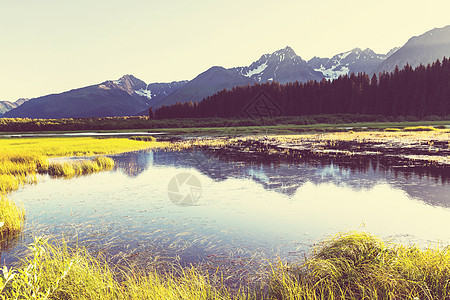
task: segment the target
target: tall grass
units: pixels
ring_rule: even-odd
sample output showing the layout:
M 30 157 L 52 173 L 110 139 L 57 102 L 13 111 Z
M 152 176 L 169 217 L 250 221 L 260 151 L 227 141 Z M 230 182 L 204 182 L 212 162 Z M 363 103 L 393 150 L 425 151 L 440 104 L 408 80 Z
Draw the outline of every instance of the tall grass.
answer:
M 51 245 L 43 239 L 37 239 L 30 245 L 31 255 L 23 260 L 21 266 L 16 269 L 3 268 L 0 272 L 0 297 L 11 299 L 180 299 L 332 299 L 450 299 L 450 259 L 449 248 L 421 250 L 414 246 L 385 245 L 380 239 L 364 233 L 350 233 L 328 239 L 318 245 L 306 261 L 298 265 L 287 265 L 279 264 L 272 272 L 265 291 L 232 292 L 222 285 L 194 267 L 182 269 L 174 268 L 163 274 L 152 271 L 145 273 L 135 269 L 127 268 L 119 271 L 111 269 L 102 257 L 90 255 L 84 248 L 69 248 L 64 245 Z
M 0 277 L 0 296 L 10 299 L 144 299 L 231 299 L 231 294 L 222 288 L 217 288 L 212 285 L 207 276 L 192 268 L 182 270 L 178 273 L 170 272 L 164 275 L 151 271 L 146 276 L 136 272 L 132 269 L 121 270 L 121 276 L 122 280 L 118 280 L 116 275 L 100 257 L 94 257 L 81 248 L 70 249 L 63 245 L 53 246 L 43 239 L 35 239 L 34 243 L 30 245 L 31 256 L 23 260 L 22 265 L 18 270 L 3 268 Z
M 3 238 L 7 236 L 13 235 L 17 233 L 22 229 L 24 221 L 24 211 L 23 207 L 19 207 L 13 202 L 9 199 L 2 195 L 0 197 L 0 237 Z
M 72 137 L 68 138 L 4 138 L 0 139 L 0 149 L 4 149 L 0 155 L 8 154 L 13 155 L 18 153 L 22 155 L 31 153 L 37 156 L 45 156 L 49 157 L 64 156 L 84 156 L 106 154 L 120 153 L 145 149 L 155 147 L 160 147 L 165 144 L 154 141 L 150 142 L 132 140 L 124 138 L 105 138 L 77 137 Z
M 102 171 L 111 170 L 114 166 L 114 160 L 110 158 L 106 157 L 96 157 L 92 160 L 86 160 L 71 162 L 65 162 L 51 163 L 48 167 L 48 174 L 52 176 L 57 177 L 71 178 L 77 175 L 84 175 L 98 172 Z
M 450 299 L 450 248 L 421 250 L 415 246 L 402 246 L 396 245 L 386 246 L 380 239 L 364 233 L 349 233 L 326 240 L 315 248 L 310 259 L 304 263 L 296 266 L 287 266 L 281 264 L 273 270 L 269 288 L 270 297 L 277 299 L 419 299 Z

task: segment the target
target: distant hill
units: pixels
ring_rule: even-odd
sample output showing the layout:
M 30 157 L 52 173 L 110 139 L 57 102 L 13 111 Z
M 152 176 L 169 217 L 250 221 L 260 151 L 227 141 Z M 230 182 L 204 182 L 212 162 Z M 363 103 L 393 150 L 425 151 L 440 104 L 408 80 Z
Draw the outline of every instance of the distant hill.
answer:
M 134 97 L 110 82 L 74 90 L 65 93 L 49 95 L 33 99 L 14 109 L 6 113 L 3 117 L 52 118 L 75 118 L 92 117 L 123 116 L 133 114 L 145 107 L 145 100 L 138 99 Z
M 397 65 L 401 70 L 408 62 L 410 66 L 415 67 L 421 64 L 426 65 L 444 57 L 450 57 L 450 25 L 443 28 L 436 28 L 425 33 L 419 36 L 412 37 L 406 44 L 385 60 L 376 68 L 375 72 L 378 73 L 384 71 L 390 72 L 394 70 Z
M 24 103 L 30 99 L 22 98 L 15 101 L 16 102 L 4 101 L 0 101 L 0 116 L 9 111 L 16 108 Z
M 171 86 L 180 86 L 185 83 L 169 83 L 164 90 L 164 84 L 159 84 L 158 88 L 152 91 L 147 89 L 149 87 L 153 88 L 153 85 L 148 85 L 143 81 L 131 75 L 126 75 L 118 80 L 104 82 L 99 84 L 73 90 L 58 94 L 54 94 L 32 99 L 26 103 L 5 113 L 3 117 L 53 118 L 73 118 L 127 116 L 134 115 L 148 108 L 152 102 L 162 94 L 172 92 Z
M 246 67 L 239 67 L 227 69 L 220 67 L 213 67 L 202 73 L 182 87 L 175 91 L 153 107 L 158 107 L 172 105 L 178 102 L 183 103 L 192 101 L 197 102 L 224 89 L 230 89 L 237 86 L 274 81 L 285 83 L 298 81 L 303 82 L 310 80 L 321 80 L 322 74 L 316 71 L 304 60 L 300 56 L 296 55 L 293 49 L 288 46 L 271 54 L 265 54 L 258 60 Z
M 198 102 L 206 97 L 224 89 L 230 89 L 235 86 L 240 86 L 254 83 L 253 80 L 240 74 L 237 70 L 231 69 L 226 69 L 222 67 L 212 67 L 184 85 L 184 86 L 178 89 L 169 95 L 156 105 L 153 107 L 159 107 L 163 105 L 168 106 L 178 102 L 182 103 L 187 102 Z
M 439 63 L 434 63 L 427 67 L 418 67 L 414 69 L 409 66 L 391 73 L 383 73 L 379 76 L 373 76 L 363 73 L 341 76 L 334 80 L 308 81 L 307 83 L 283 84 L 275 82 L 243 86 L 220 92 L 205 99 L 196 105 L 180 104 L 169 107 L 162 107 L 154 111 L 154 117 L 158 119 L 181 118 L 208 118 L 212 117 L 227 118 L 237 118 L 244 117 L 258 119 L 276 116 L 299 116 L 322 115 L 351 114 L 367 114 L 384 116 L 396 118 L 401 117 L 412 117 L 419 119 L 430 116 L 450 117 L 450 60 L 445 58 Z

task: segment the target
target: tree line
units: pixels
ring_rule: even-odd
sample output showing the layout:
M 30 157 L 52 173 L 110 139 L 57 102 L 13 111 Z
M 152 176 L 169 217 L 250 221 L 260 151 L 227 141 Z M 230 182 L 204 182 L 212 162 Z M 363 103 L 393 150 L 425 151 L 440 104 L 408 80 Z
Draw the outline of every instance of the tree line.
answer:
M 199 118 L 212 117 L 231 118 L 249 115 L 249 109 L 263 104 L 271 106 L 271 110 L 278 110 L 278 115 L 291 116 L 299 116 L 327 114 L 364 114 L 388 116 L 412 116 L 422 119 L 427 116 L 450 116 L 450 64 L 449 59 L 444 57 L 442 61 L 438 60 L 431 64 L 418 66 L 414 70 L 408 63 L 401 71 L 397 66 L 393 72 L 385 72 L 370 76 L 365 73 L 354 74 L 341 76 L 334 80 L 309 81 L 305 83 L 298 82 L 283 84 L 276 82 L 235 87 L 229 90 L 223 90 L 196 103 L 188 102 L 158 108 L 154 112 L 151 108 L 149 112 L 151 118 L 159 119 L 182 118 Z M 257 99 L 262 92 L 266 97 L 262 102 Z

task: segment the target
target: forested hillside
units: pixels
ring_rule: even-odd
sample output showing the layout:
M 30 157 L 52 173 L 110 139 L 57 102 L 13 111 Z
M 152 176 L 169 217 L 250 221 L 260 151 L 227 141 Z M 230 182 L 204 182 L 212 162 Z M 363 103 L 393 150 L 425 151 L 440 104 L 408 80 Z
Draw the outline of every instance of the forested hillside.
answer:
M 284 85 L 274 82 L 237 87 L 230 90 L 224 90 L 197 103 L 180 103 L 170 106 L 162 107 L 154 111 L 149 111 L 152 117 L 160 119 L 168 118 L 203 117 L 234 117 L 245 116 L 248 109 L 262 92 L 266 95 L 270 104 L 279 110 L 278 115 L 295 116 L 318 114 L 336 114 L 340 113 L 381 115 L 388 116 L 415 116 L 419 118 L 432 115 L 445 116 L 450 114 L 450 63 L 448 57 L 425 66 L 421 65 L 414 69 L 409 64 L 400 70 L 396 68 L 394 72 L 370 76 L 364 73 L 341 76 L 333 81 L 328 80 L 288 83 Z

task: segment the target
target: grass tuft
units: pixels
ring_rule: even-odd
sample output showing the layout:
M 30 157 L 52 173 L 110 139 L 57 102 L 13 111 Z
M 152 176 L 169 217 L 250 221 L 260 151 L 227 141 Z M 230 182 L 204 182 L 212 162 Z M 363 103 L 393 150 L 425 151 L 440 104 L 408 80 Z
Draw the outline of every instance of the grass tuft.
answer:
M 13 202 L 9 199 L 4 196 L 1 196 L 0 201 L 0 236 L 2 240 L 6 237 L 14 235 L 21 231 L 23 227 L 24 223 L 24 211 L 23 207 L 19 207 Z
M 48 168 L 48 174 L 55 177 L 61 177 L 70 178 L 75 176 L 76 172 L 73 163 L 64 162 L 66 163 L 51 163 Z
M 280 264 L 272 273 L 272 277 L 269 283 L 269 296 L 278 299 L 431 299 L 447 299 L 450 295 L 450 253 L 449 248 L 421 250 L 415 246 L 386 246 L 380 239 L 365 233 L 348 233 L 328 239 L 321 243 L 313 250 L 311 258 L 302 264 L 294 266 L 287 266 Z
M 114 166 L 114 160 L 110 158 L 101 156 L 97 156 L 99 157 L 96 157 L 92 160 L 102 169 L 112 169 Z
M 114 166 L 114 162 L 111 158 L 105 157 L 97 157 L 92 160 L 86 160 L 71 162 L 64 162 L 52 163 L 49 165 L 47 170 L 48 174 L 54 177 L 72 178 L 76 176 L 84 175 L 112 169 Z

